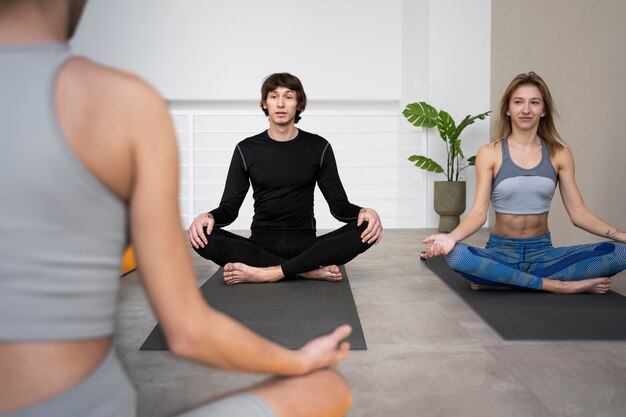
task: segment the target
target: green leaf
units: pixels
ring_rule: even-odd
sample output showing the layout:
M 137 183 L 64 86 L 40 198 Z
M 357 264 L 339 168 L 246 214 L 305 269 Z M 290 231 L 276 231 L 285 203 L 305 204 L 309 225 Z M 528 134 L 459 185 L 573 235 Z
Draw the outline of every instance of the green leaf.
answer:
M 461 140 L 457 140 L 453 142 L 454 150 L 454 157 L 461 156 L 459 157 L 464 158 L 464 155 L 461 148 Z
M 436 109 L 425 102 L 409 103 L 403 112 L 404 115 L 410 123 L 417 127 L 434 128 L 437 124 L 438 113 Z
M 492 111 L 488 111 L 478 115 L 473 116 L 467 115 L 457 127 L 455 131 L 450 138 L 456 140 L 460 135 L 463 130 L 468 126 L 474 123 L 476 119 L 484 120 Z
M 456 128 L 455 122 L 452 118 L 446 111 L 440 110 L 438 114 L 437 125 L 441 138 L 445 141 L 455 132 Z
M 430 172 L 439 173 L 443 173 L 444 171 L 442 167 L 436 162 L 429 158 L 425 157 L 421 155 L 412 155 L 407 159 L 412 162 L 415 162 L 415 166 Z
M 473 156 L 469 158 L 465 161 L 468 163 L 468 166 L 475 166 L 475 164 L 476 156 Z

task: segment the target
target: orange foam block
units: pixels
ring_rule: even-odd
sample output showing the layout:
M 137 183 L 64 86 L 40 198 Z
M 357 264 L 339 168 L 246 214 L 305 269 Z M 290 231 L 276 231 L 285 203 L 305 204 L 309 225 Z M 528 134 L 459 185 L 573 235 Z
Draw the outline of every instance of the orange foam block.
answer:
M 121 275 L 125 275 L 133 270 L 137 267 L 133 249 L 132 246 L 128 246 L 124 253 L 122 260 L 121 267 L 121 272 L 120 270 Z

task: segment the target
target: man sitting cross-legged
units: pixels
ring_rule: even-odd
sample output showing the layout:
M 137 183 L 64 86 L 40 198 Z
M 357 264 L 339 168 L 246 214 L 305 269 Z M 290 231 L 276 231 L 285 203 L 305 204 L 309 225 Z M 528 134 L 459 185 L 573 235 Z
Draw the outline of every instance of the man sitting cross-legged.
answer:
M 230 166 L 222 199 L 218 208 L 198 216 L 188 229 L 189 241 L 198 254 L 224 267 L 224 279 L 227 284 L 246 282 L 272 282 L 296 275 L 306 278 L 333 281 L 341 280 L 342 276 L 338 266 L 348 262 L 382 239 L 382 224 L 375 210 L 357 206 L 349 202 L 339 177 L 332 147 L 323 137 L 303 131 L 295 127 L 306 106 L 306 96 L 299 78 L 287 73 L 277 73 L 267 77 L 262 86 L 261 108 L 269 118 L 270 129 L 242 141 L 236 146 Z M 319 237 L 316 236 L 316 224 L 313 211 L 314 191 L 317 182 L 334 217 L 347 224 L 339 229 Z M 250 238 L 245 238 L 221 229 L 236 219 L 241 205 L 251 184 L 253 188 L 254 214 Z

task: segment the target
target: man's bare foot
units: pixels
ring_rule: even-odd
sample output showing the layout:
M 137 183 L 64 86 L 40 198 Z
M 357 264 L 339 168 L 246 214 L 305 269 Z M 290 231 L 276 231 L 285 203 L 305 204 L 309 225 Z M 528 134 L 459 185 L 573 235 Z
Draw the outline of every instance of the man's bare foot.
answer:
M 511 288 L 510 287 L 502 286 L 494 286 L 478 284 L 471 281 L 470 285 L 471 289 L 475 291 L 484 290 L 511 290 Z
M 243 263 L 229 263 L 224 266 L 224 270 L 223 274 L 225 283 L 230 285 L 239 283 L 248 282 L 260 283 L 265 282 L 274 282 L 284 278 L 281 266 L 275 266 L 263 268 L 249 266 Z
M 604 294 L 608 292 L 611 283 L 611 279 L 606 277 L 602 277 L 598 278 L 594 278 L 577 281 L 558 281 L 543 278 L 542 290 L 557 293 L 569 294 L 578 293 L 583 293 Z
M 323 280 L 330 281 L 340 281 L 342 278 L 341 269 L 336 265 L 331 265 L 329 266 L 321 267 L 321 268 L 303 273 L 297 274 L 300 276 L 307 279 Z

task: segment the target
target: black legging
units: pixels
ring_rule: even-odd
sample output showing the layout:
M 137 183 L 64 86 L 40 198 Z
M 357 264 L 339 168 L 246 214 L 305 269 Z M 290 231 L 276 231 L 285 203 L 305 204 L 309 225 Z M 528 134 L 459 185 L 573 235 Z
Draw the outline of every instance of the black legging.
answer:
M 321 236 L 294 234 L 282 234 L 278 232 L 254 231 L 249 239 L 215 227 L 210 235 L 205 235 L 209 243 L 203 248 L 195 249 L 199 255 L 222 266 L 230 262 L 241 262 L 251 266 L 260 267 L 266 267 L 280 265 L 285 276 L 291 276 L 317 269 L 321 267 L 332 265 L 344 265 L 373 245 L 361 242 L 361 235 L 369 223 L 365 222 L 357 227 L 357 222 L 353 221 L 334 231 Z

